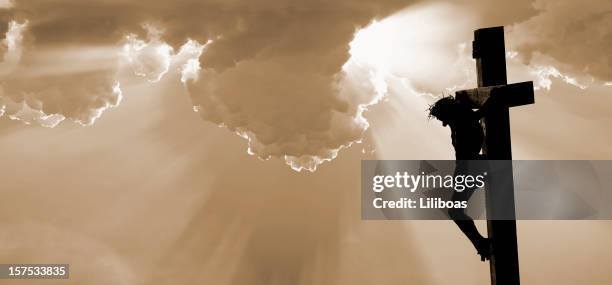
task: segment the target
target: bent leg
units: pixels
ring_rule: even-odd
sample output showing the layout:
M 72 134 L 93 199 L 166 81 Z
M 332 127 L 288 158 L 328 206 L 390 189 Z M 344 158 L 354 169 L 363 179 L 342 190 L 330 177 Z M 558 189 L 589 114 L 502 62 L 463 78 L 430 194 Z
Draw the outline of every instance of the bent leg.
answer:
M 481 256 L 481 260 L 489 259 L 490 255 L 489 239 L 483 237 L 477 229 L 473 220 L 470 216 L 465 213 L 465 209 L 459 208 L 453 208 L 448 211 L 449 215 L 461 230 L 465 234 Z M 461 192 L 454 192 L 452 196 L 452 201 L 468 201 L 476 189 L 467 189 Z
M 473 219 L 465 213 L 465 209 L 459 208 L 453 208 L 448 211 L 450 218 L 454 221 L 464 234 L 468 237 L 470 241 L 474 244 L 478 241 L 484 238 L 479 232 L 475 225 Z M 474 192 L 474 189 L 467 189 L 461 192 L 454 192 L 452 196 L 452 201 L 468 201 Z

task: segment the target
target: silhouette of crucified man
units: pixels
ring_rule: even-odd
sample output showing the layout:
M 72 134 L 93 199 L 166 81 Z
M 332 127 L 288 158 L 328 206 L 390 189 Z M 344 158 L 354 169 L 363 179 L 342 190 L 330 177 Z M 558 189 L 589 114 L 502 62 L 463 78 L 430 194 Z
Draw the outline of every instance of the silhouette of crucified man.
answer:
M 429 109 L 429 116 L 437 119 L 442 122 L 443 126 L 449 126 L 451 130 L 451 137 L 453 146 L 455 150 L 456 161 L 455 176 L 469 174 L 468 160 L 472 160 L 483 159 L 480 153 L 484 139 L 484 132 L 479 120 L 482 118 L 482 109 L 478 111 L 474 111 L 469 107 L 462 104 L 454 98 L 449 96 L 438 100 Z M 476 249 L 482 261 L 490 259 L 491 252 L 489 239 L 482 236 L 476 227 L 472 218 L 465 213 L 464 209 L 460 208 L 453 208 L 448 211 L 449 215 L 461 230 L 469 239 Z M 460 192 L 454 191 L 452 197 L 452 201 L 468 201 L 477 188 L 468 188 Z

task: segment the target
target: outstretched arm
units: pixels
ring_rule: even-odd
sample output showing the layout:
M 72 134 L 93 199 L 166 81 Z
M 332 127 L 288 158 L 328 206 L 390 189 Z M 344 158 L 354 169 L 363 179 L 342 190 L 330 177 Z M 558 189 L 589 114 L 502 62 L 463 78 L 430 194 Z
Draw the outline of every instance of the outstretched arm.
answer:
M 475 113 L 478 119 L 482 118 L 488 113 L 492 110 L 494 110 L 498 108 L 502 103 L 500 99 L 499 92 L 500 88 L 492 87 L 489 92 L 489 95 L 487 99 L 480 108 L 475 111 Z
M 504 97 L 501 93 L 503 92 L 503 86 L 490 86 L 488 87 L 481 87 L 473 89 L 463 90 L 455 92 L 455 98 L 462 104 L 466 106 L 471 109 L 477 109 L 476 114 L 480 120 L 486 114 L 498 106 L 503 104 L 502 99 Z

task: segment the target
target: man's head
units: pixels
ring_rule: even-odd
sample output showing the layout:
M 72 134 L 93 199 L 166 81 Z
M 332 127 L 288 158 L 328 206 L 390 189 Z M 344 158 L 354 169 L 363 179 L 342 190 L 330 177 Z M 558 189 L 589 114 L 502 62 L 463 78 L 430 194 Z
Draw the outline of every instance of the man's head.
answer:
M 460 106 L 453 96 L 447 96 L 449 97 L 444 97 L 440 99 L 433 104 L 429 108 L 429 117 L 438 119 L 442 122 L 443 126 L 449 125 L 454 118 Z

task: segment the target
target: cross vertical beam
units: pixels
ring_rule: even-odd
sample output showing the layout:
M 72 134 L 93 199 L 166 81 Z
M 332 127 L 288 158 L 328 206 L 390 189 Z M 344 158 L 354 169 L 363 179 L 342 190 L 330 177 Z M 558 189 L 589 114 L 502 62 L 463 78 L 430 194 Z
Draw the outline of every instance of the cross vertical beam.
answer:
M 488 160 L 504 160 L 495 164 L 502 167 L 502 175 L 491 175 L 489 185 L 495 185 L 493 189 L 486 190 L 488 235 L 491 240 L 493 253 L 490 261 L 491 279 L 491 285 L 520 285 L 516 224 L 515 220 L 507 220 L 509 211 L 514 218 L 514 196 L 512 176 L 512 163 L 509 110 L 508 108 L 498 108 L 491 114 L 485 114 L 484 118 L 485 136 L 485 143 L 483 152 Z M 483 87 L 507 84 L 504 36 L 503 27 L 493 27 L 474 31 L 473 56 L 476 60 L 477 68 L 478 86 Z M 495 218 L 503 213 L 506 220 L 499 220 Z M 503 209 L 499 207 L 503 205 Z

